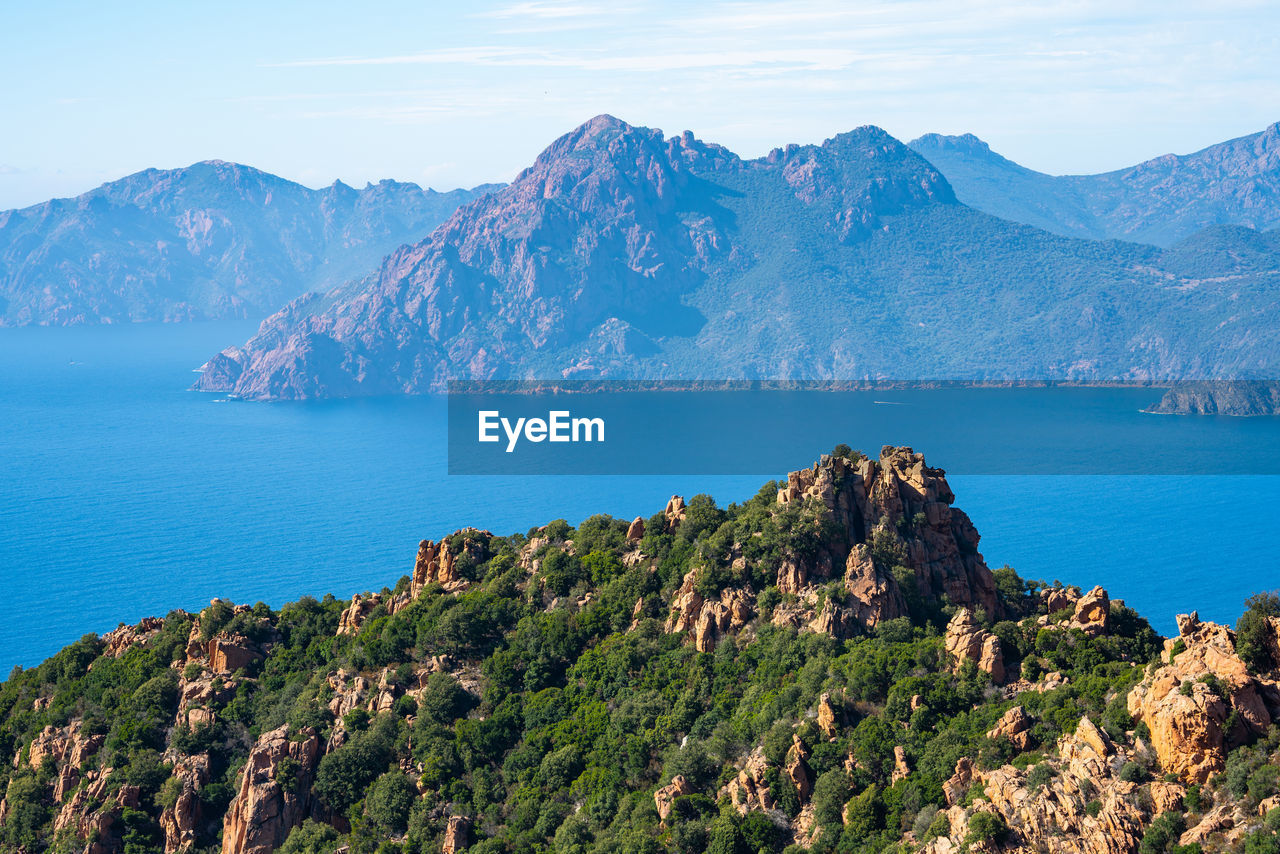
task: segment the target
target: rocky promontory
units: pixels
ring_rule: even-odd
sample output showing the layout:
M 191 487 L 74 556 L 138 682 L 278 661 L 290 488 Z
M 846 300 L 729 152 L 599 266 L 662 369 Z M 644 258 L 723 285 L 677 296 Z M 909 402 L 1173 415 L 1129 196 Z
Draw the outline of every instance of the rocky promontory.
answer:
M 1280 415 L 1280 382 L 1259 380 L 1255 381 L 1232 381 L 1194 382 L 1179 383 L 1166 390 L 1159 402 L 1147 411 L 1159 414 L 1180 414 L 1250 416 Z
M 1280 597 L 1254 596 L 1235 629 L 1183 615 L 1175 638 L 1163 639 L 1110 591 L 1028 581 L 1006 566 L 990 569 L 942 471 L 910 448 L 885 447 L 874 459 L 841 446 L 812 466 L 765 485 L 751 500 L 721 508 L 708 495 L 675 496 L 649 518 L 558 520 L 509 537 L 470 527 L 421 544 L 397 584 L 347 600 L 306 598 L 279 608 L 214 601 L 198 614 L 177 611 L 73 644 L 35 669 L 15 671 L 0 688 L 0 849 L 18 852 L 292 854 L 303 852 L 707 851 L 760 852 L 1194 852 L 1275 850 L 1280 836 Z

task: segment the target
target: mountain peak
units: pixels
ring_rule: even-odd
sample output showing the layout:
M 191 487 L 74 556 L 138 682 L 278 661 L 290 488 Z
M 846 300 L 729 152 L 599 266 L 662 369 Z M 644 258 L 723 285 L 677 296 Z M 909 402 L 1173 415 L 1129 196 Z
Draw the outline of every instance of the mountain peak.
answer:
M 908 143 L 909 147 L 923 154 L 927 151 L 948 151 L 986 158 L 996 158 L 1003 160 L 1005 159 L 991 149 L 988 143 L 971 133 L 966 133 L 958 135 L 949 135 L 934 133 L 927 133 Z

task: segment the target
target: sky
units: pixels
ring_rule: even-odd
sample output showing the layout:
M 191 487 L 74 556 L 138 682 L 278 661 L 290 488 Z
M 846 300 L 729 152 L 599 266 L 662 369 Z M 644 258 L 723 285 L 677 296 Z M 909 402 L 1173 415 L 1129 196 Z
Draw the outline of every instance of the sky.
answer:
M 600 112 L 673 134 L 686 130 L 752 157 L 789 142 L 815 142 L 860 125 L 877 124 L 904 141 L 926 132 L 974 133 L 1017 162 L 1053 175 L 1105 171 L 1171 152 L 1184 154 L 1280 121 L 1280 3 L 1083 0 L 996 3 L 983 0 L 759 0 L 755 2 L 395 2 L 335 3 L 17 2 L 0 3 L 0 210 L 73 194 L 147 167 L 173 168 L 212 158 L 242 162 L 312 186 L 395 178 L 442 189 L 510 179 L 555 138 Z

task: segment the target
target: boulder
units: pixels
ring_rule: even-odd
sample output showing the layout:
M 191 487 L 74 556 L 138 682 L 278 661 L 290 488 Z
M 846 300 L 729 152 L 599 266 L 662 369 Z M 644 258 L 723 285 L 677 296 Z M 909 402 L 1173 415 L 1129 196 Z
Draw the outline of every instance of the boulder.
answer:
M 1096 586 L 1075 603 L 1075 610 L 1071 622 L 1072 627 L 1079 628 L 1091 637 L 1096 637 L 1106 634 L 1109 627 L 1110 605 L 1110 600 L 1106 591 L 1100 586 Z
M 693 794 L 695 790 L 683 775 L 676 775 L 669 784 L 656 790 L 654 795 L 655 805 L 660 819 L 664 824 L 673 807 L 676 798 Z
M 1019 705 L 1011 708 L 1000 718 L 992 729 L 987 733 L 987 737 L 992 739 L 1005 738 L 1020 752 L 1026 750 L 1030 747 L 1032 739 L 1031 731 L 1035 721 L 1025 710 L 1023 706 Z
M 645 523 L 642 517 L 637 516 L 629 525 L 626 535 L 627 540 L 633 542 L 637 542 L 644 538 L 645 532 Z

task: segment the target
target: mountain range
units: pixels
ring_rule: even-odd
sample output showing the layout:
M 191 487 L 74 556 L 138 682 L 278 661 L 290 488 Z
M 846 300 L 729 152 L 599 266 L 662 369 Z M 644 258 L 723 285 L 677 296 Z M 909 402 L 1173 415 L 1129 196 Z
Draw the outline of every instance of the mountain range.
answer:
M 1170 246 L 1206 227 L 1229 224 L 1264 230 L 1280 227 L 1280 126 L 1279 122 L 1258 133 L 1223 142 L 1184 156 L 1168 154 L 1123 169 L 1096 175 L 1052 176 L 1023 167 L 992 151 L 987 143 L 970 134 L 955 136 L 927 134 L 908 145 L 942 171 L 963 203 L 1003 218 L 1032 225 L 1060 235 L 1097 239 L 1116 239 Z
M 358 190 L 339 182 L 318 191 L 243 165 L 208 160 L 176 170 L 145 170 L 71 199 L 57 199 L 25 209 L 0 212 L 0 326 L 35 324 L 47 325 L 263 317 L 302 292 L 331 287 L 366 271 L 399 244 L 420 240 L 459 206 L 495 188 L 490 186 L 441 193 L 409 183 L 385 181 Z
M 248 344 L 227 349 L 207 363 L 197 388 L 256 399 L 437 392 L 451 379 L 1051 379 L 1093 381 L 1273 376 L 1280 357 L 1280 236 L 1239 225 L 1213 225 L 1167 247 L 1066 237 L 990 215 L 963 203 L 937 165 L 876 127 L 862 127 L 815 145 L 790 145 L 750 160 L 687 133 L 674 137 L 601 115 L 555 141 L 512 184 L 463 206 L 424 241 L 394 251 L 374 273 L 328 291 L 301 296 L 267 320 Z

